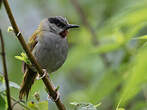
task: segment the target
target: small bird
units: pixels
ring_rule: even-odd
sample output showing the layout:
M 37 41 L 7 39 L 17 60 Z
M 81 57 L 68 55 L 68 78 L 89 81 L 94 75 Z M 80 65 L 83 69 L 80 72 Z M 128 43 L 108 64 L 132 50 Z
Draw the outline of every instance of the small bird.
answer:
M 60 16 L 55 16 L 57 17 L 53 17 L 47 18 L 41 21 L 41 22 L 37 29 L 30 38 L 28 44 L 28 46 L 38 63 L 40 64 L 43 69 L 44 69 L 49 73 L 51 73 L 55 71 L 61 67 L 65 61 L 68 53 L 68 45 L 67 38 L 68 30 L 72 28 L 78 28 L 79 26 L 77 25 L 69 24 L 67 20 L 64 18 Z M 29 92 L 34 81 L 37 75 L 37 71 L 36 71 L 28 66 L 25 62 L 23 66 L 24 73 L 24 77 L 20 90 L 19 94 L 19 98 L 21 101 L 23 97 L 26 96 L 26 100 L 28 98 Z

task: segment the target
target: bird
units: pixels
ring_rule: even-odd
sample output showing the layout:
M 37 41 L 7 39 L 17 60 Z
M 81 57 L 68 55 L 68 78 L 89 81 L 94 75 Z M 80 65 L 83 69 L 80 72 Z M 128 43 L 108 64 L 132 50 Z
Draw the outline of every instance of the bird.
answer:
M 60 68 L 64 63 L 67 57 L 68 51 L 68 43 L 67 38 L 68 30 L 74 28 L 78 28 L 79 26 L 80 25 L 70 24 L 69 24 L 68 20 L 65 18 L 61 16 L 54 16 L 56 17 L 51 17 L 43 19 L 36 30 L 29 39 L 28 44 L 27 44 L 29 48 L 36 60 L 40 65 L 41 67 L 47 71 L 47 73 L 51 73 L 54 72 Z M 19 94 L 19 98 L 21 101 L 23 97 L 27 97 L 25 98 L 28 99 L 29 92 L 35 80 L 37 75 L 37 71 L 36 70 L 31 68 L 28 64 L 24 63 L 23 65 L 23 69 L 24 75 L 22 83 L 20 89 Z

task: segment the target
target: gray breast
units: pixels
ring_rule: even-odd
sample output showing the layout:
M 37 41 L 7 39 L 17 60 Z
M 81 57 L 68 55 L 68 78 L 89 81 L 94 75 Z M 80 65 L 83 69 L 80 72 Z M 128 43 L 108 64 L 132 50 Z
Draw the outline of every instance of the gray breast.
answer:
M 41 65 L 43 69 L 47 69 L 48 72 L 53 72 L 58 69 L 58 68 L 62 66 L 62 65 L 65 61 L 67 56 L 68 50 L 68 46 L 67 39 L 65 38 L 63 38 L 58 35 L 53 34 L 48 32 L 45 32 L 45 33 L 41 39 L 39 40 L 34 49 L 33 52 L 34 55 L 39 64 Z

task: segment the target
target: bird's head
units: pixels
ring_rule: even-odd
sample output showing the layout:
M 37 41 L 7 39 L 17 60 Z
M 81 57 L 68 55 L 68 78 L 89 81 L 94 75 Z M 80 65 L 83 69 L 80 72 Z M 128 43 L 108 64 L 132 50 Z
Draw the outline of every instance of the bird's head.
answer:
M 58 34 L 62 37 L 64 37 L 62 38 L 66 37 L 67 34 L 69 29 L 74 28 L 78 28 L 79 26 L 78 25 L 70 24 L 68 23 L 67 19 L 60 16 L 55 16 L 57 17 L 51 17 L 42 21 L 41 24 L 44 31 L 44 29 L 51 32 L 52 32 L 56 34 Z

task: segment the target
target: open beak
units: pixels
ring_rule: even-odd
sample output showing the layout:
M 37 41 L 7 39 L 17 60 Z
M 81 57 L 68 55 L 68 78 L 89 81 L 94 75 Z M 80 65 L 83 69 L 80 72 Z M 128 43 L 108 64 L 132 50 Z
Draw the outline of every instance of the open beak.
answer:
M 67 30 L 73 28 L 79 28 L 80 26 L 79 25 L 69 24 L 68 25 L 66 28 Z

